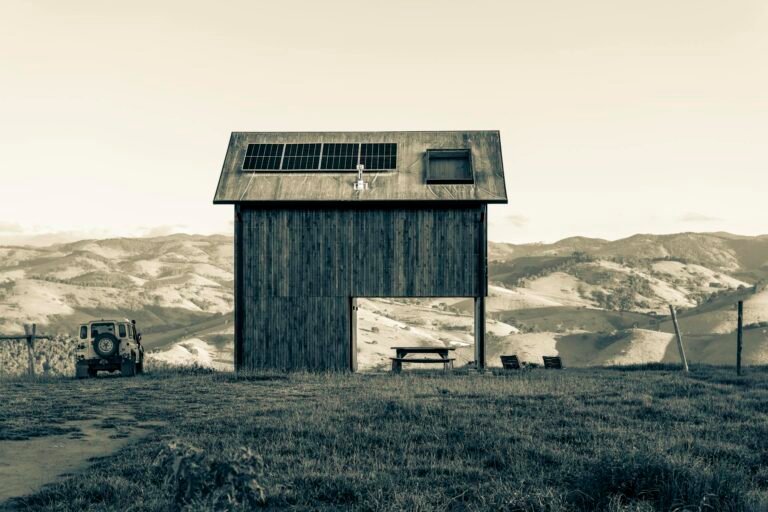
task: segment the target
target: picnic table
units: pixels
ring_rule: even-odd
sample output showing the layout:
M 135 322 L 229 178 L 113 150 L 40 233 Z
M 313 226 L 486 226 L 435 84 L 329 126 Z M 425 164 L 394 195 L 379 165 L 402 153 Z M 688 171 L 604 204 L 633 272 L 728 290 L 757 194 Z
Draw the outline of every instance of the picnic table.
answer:
M 412 363 L 442 364 L 444 370 L 448 370 L 449 368 L 453 368 L 453 362 L 455 358 L 449 357 L 449 353 L 456 349 L 449 347 L 429 347 L 422 346 L 418 347 L 392 347 L 396 352 L 396 357 L 392 358 L 392 371 L 397 373 L 401 371 L 403 362 Z M 433 354 L 440 357 L 405 357 L 410 354 L 415 354 L 426 355 Z

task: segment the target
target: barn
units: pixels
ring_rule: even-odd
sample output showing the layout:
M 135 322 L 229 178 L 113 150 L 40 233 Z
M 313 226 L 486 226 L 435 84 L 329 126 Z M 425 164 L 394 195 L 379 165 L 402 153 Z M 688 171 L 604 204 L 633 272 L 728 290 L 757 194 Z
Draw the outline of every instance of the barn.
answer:
M 487 204 L 507 202 L 499 131 L 402 132 L 235 132 L 231 136 L 213 203 L 234 205 L 235 256 L 235 365 L 237 369 L 325 370 L 356 370 L 356 299 L 364 297 L 472 297 L 475 304 L 475 357 L 478 367 L 485 367 L 485 298 L 487 294 Z

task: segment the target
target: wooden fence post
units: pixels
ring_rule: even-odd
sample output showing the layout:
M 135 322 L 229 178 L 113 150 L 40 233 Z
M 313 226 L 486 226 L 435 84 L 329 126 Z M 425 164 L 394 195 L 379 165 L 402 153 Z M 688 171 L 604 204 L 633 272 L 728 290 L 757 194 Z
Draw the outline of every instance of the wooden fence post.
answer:
M 670 303 L 669 307 L 675 330 L 678 349 L 682 365 L 682 369 L 687 374 L 689 370 L 686 356 L 684 350 L 682 339 L 675 310 L 673 306 Z
M 738 303 L 737 338 L 736 364 L 737 376 L 742 376 L 741 365 L 742 359 L 743 337 L 743 301 L 739 299 Z
M 34 378 L 35 373 L 34 362 L 34 349 L 36 329 L 36 324 L 24 324 L 24 327 L 27 341 L 28 355 L 28 374 Z

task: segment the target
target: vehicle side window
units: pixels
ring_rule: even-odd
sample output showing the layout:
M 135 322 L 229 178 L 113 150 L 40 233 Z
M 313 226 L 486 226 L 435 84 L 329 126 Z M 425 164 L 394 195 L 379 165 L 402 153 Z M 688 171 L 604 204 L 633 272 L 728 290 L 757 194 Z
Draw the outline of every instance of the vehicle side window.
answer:
M 88 331 L 87 326 L 81 326 L 80 329 L 80 339 L 86 339 L 87 337 L 87 333 Z
M 124 338 L 127 336 L 126 330 L 126 326 L 123 324 L 119 324 L 119 337 Z
M 133 327 L 132 324 L 129 324 L 128 327 L 128 332 L 129 338 L 134 339 L 135 339 L 135 332 Z

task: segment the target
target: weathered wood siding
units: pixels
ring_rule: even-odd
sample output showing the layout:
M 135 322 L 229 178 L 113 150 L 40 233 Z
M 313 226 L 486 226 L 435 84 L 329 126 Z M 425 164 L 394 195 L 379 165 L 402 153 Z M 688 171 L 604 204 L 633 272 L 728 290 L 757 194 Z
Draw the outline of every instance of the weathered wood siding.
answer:
M 337 297 L 267 297 L 250 294 L 246 289 L 242 368 L 251 369 L 261 368 L 323 370 L 345 370 L 350 368 L 350 351 L 351 343 L 349 298 Z
M 236 350 L 241 368 L 274 368 L 341 369 L 350 367 L 351 312 L 349 297 L 424 297 L 477 296 L 483 293 L 481 274 L 484 264 L 480 248 L 484 232 L 481 206 L 400 207 L 308 206 L 265 208 L 240 204 L 236 230 L 241 238 L 236 247 L 240 264 L 236 311 L 241 312 L 235 324 L 240 345 Z

